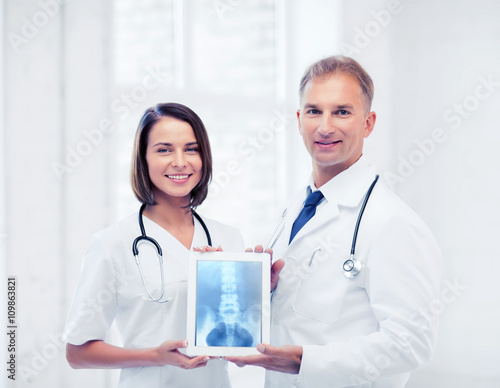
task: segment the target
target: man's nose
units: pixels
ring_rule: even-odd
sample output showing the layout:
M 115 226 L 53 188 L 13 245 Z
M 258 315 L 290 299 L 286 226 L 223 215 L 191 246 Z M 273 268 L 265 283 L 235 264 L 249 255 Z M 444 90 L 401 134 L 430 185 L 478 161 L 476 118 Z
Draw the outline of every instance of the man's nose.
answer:
M 334 121 L 330 114 L 324 114 L 322 117 L 321 123 L 318 129 L 318 132 L 323 135 L 326 136 L 334 132 L 335 132 Z

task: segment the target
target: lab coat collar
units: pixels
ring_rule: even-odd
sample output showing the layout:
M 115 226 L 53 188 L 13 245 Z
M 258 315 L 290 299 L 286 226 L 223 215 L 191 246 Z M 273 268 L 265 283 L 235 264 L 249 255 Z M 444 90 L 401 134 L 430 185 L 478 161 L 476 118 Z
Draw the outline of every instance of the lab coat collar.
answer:
M 336 176 L 319 188 L 326 199 L 327 203 L 349 207 L 356 207 L 364 197 L 370 184 L 375 177 L 375 168 L 363 155 L 361 158 L 350 167 Z M 313 189 L 313 179 L 311 175 L 310 184 Z
M 339 206 L 354 207 L 359 206 L 375 176 L 375 167 L 368 162 L 363 156 L 358 161 L 319 188 L 325 197 L 325 204 L 319 209 L 315 215 L 297 234 L 290 246 L 294 245 L 301 238 L 335 218 L 339 215 Z M 301 207 L 304 203 L 299 200 L 294 203 L 293 214 L 297 213 L 301 210 L 295 207 Z M 290 235 L 291 226 L 293 219 L 285 231 Z M 307 193 L 307 187 L 301 194 L 304 200 Z M 312 177 L 309 184 L 314 191 Z
M 143 220 L 147 235 L 156 239 L 162 248 L 164 257 L 169 256 L 186 266 L 188 265 L 188 260 L 190 249 L 188 249 L 178 240 L 160 225 L 143 215 Z M 197 219 L 193 215 L 194 225 L 194 233 L 192 241 L 191 249 L 194 247 L 207 245 L 207 238 L 203 228 Z

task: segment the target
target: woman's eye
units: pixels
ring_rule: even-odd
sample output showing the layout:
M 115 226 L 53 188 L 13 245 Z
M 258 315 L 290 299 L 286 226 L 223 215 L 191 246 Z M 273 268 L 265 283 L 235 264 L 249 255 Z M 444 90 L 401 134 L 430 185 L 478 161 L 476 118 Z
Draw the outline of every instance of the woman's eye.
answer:
M 158 153 L 166 153 L 170 152 L 170 150 L 165 148 L 160 148 L 159 150 L 158 148 Z
M 198 152 L 198 148 L 196 147 L 192 147 L 194 148 L 188 148 L 187 147 L 186 152 L 191 153 L 196 153 Z

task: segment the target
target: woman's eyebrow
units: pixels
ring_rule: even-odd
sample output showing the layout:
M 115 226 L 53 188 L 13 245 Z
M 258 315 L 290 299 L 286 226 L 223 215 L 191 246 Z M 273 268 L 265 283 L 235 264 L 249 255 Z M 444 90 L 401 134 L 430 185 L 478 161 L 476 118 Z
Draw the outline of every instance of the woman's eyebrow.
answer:
M 167 146 L 171 147 L 174 145 L 171 143 L 163 142 L 159 142 L 155 144 L 151 147 L 163 146 Z M 185 144 L 185 146 L 189 146 L 196 145 L 199 143 L 197 142 L 189 142 Z
M 154 143 L 153 147 L 162 146 L 172 146 L 172 144 L 170 143 L 160 142 L 155 144 Z

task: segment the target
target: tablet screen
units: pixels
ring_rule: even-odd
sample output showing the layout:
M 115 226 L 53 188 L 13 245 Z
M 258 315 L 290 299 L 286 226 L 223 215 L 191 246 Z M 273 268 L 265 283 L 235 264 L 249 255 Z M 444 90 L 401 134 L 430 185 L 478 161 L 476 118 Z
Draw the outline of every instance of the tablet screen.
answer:
M 262 341 L 262 322 L 261 318 L 262 288 L 261 282 L 262 264 L 257 262 L 219 261 L 208 260 L 197 262 L 197 277 L 198 281 L 195 344 L 199 346 L 219 346 L 250 347 L 255 346 Z
M 202 253 L 190 262 L 188 313 L 188 342 L 196 348 L 193 354 L 193 346 L 188 347 L 192 354 L 222 355 L 247 354 L 257 353 L 253 349 L 260 343 L 264 341 L 263 333 L 267 333 L 265 327 L 269 326 L 265 317 L 269 315 L 269 267 L 270 257 L 266 254 L 243 253 L 232 254 L 224 252 Z M 235 354 L 233 347 L 239 349 Z

